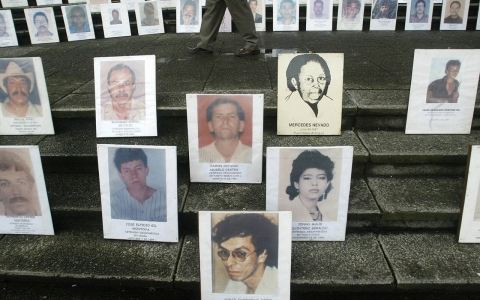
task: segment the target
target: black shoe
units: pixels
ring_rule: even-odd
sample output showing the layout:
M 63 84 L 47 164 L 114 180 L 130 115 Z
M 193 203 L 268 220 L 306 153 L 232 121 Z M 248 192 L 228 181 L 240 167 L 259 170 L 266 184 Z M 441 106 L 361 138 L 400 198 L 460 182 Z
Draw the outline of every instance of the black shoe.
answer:
M 242 48 L 244 49 L 241 49 L 236 52 L 235 51 L 235 56 L 240 57 L 252 55 L 258 55 L 260 54 L 260 50 L 253 50 Z
M 214 52 L 211 50 L 209 50 L 202 48 L 194 46 L 189 46 L 188 48 L 190 49 L 192 53 L 197 54 L 211 54 Z

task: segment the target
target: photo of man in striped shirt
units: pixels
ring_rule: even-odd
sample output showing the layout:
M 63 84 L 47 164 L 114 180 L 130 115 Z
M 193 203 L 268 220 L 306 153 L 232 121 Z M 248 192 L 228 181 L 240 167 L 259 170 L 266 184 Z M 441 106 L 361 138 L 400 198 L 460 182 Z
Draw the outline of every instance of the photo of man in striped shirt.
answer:
M 115 150 L 114 160 L 114 164 L 120 178 L 126 186 L 111 195 L 111 219 L 118 219 L 144 221 L 163 222 L 167 222 L 165 191 L 153 188 L 147 185 L 147 177 L 150 171 L 147 156 L 142 148 L 119 148 Z M 155 150 L 159 152 L 165 150 Z

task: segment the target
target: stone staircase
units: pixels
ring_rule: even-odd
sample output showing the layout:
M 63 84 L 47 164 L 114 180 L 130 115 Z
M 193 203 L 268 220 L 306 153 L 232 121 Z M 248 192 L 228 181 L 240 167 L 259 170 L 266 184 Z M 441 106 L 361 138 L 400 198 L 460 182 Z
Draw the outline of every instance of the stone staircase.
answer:
M 446 298 L 477 299 L 480 286 L 480 244 L 458 244 L 455 235 L 461 204 L 468 145 L 480 143 L 480 97 L 477 98 L 471 135 L 404 135 L 414 49 L 480 48 L 480 32 L 470 31 L 451 32 L 445 31 L 411 32 L 403 31 L 391 32 L 267 32 L 259 34 L 264 53 L 257 57 L 237 58 L 231 54 L 243 45 L 238 34 L 220 34 L 213 55 L 191 55 L 186 46 L 195 44 L 198 39 L 194 34 L 165 34 L 14 47 L 0 49 L 0 57 L 42 57 L 56 134 L 51 136 L 0 136 L 0 145 L 39 145 L 56 236 L 0 235 L 0 299 L 200 299 L 200 284 L 197 224 L 197 212 L 208 210 L 265 210 L 265 177 L 260 185 L 190 183 L 189 176 L 185 93 L 261 93 L 265 95 L 264 116 L 264 148 L 276 146 L 355 146 L 346 242 L 294 242 L 292 248 L 292 299 L 339 299 L 442 299 Z M 180 243 L 159 243 L 103 239 L 96 144 L 177 145 L 178 183 Z M 277 58 L 272 57 L 272 49 L 296 49 L 301 52 L 345 52 L 342 136 L 276 136 Z M 145 55 L 157 55 L 157 97 L 158 137 L 140 138 L 95 138 L 93 57 Z

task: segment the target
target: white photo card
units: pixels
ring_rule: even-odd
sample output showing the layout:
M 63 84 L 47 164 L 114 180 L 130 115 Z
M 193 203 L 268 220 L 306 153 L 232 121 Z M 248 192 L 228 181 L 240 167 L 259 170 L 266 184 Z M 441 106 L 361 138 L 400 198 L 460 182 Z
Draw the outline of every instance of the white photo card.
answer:
M 256 29 L 257 32 L 266 31 L 266 13 L 265 0 L 248 0 L 249 5 L 253 15 Z
M 162 9 L 160 5 L 160 1 L 156 0 L 157 1 L 135 2 L 135 13 L 137 22 L 138 32 L 139 35 L 144 35 L 153 34 L 164 33 L 164 24 L 163 20 Z
M 176 146 L 149 146 L 107 145 L 97 144 L 103 221 L 104 237 L 108 239 L 118 239 L 165 242 L 178 242 L 177 180 L 176 163 Z
M 353 146 L 344 146 L 342 147 L 304 147 L 300 148 L 272 147 L 267 147 L 267 194 L 266 211 L 292 211 L 292 241 L 344 241 L 346 228 L 353 157 Z
M 18 42 L 15 28 L 12 15 L 11 10 L 0 10 L 0 47 L 14 46 L 18 46 Z
M 54 134 L 54 131 L 50 107 L 50 103 L 47 90 L 41 58 L 36 57 L 32 58 L 0 58 L 0 135 L 31 135 Z M 6 87 L 3 83 L 7 83 Z
M 43 7 L 41 8 L 32 8 L 24 9 L 25 16 L 30 37 L 31 43 L 33 44 L 50 43 L 59 42 L 59 37 L 58 35 L 54 12 L 52 7 Z
M 23 7 L 27 7 L 28 5 L 28 0 L 0 0 L 0 2 L 3 8 L 8 8 Z
M 440 28 L 440 30 L 466 30 L 470 0 L 443 0 Z
M 74 41 L 91 39 L 95 39 L 95 35 L 89 6 L 85 4 L 81 4 L 77 5 L 63 6 L 61 7 L 64 20 L 66 24 L 65 28 L 67 35 L 68 41 Z
M 406 125 L 406 134 L 466 134 L 470 133 L 477 93 L 478 79 L 480 67 L 480 50 L 432 50 L 416 49 L 415 52 Z
M 294 54 L 288 53 L 279 55 L 278 62 L 278 91 L 277 114 L 277 134 L 282 135 L 341 135 L 343 83 L 344 53 L 306 53 Z
M 260 300 L 283 300 L 290 299 L 291 245 L 291 212 L 212 212 L 200 211 L 199 216 L 199 244 L 200 248 L 201 296 L 203 300 L 218 300 L 237 299 Z M 257 288 L 247 288 L 246 281 Z
M 407 16 L 405 22 L 405 30 L 430 30 L 431 28 L 434 0 L 407 0 L 407 10 L 406 14 Z
M 332 31 L 333 9 L 333 0 L 307 0 L 307 6 L 306 29 L 308 31 Z
M 38 146 L 0 146 L 0 234 L 22 234 L 45 235 L 54 235 L 52 220 L 47 194 L 39 150 Z
M 109 4 L 100 4 L 100 7 L 102 19 L 102 24 L 105 38 L 119 37 L 126 36 L 131 36 L 130 24 L 127 7 L 125 3 L 113 3 Z
M 93 13 L 99 13 L 101 12 L 101 8 L 100 5 L 103 4 L 107 4 L 112 3 L 111 0 L 86 0 L 87 4 L 90 8 L 90 11 Z
M 135 7 L 135 4 L 138 3 L 144 2 L 146 0 L 120 0 L 120 3 L 123 3 L 127 5 L 127 9 L 130 11 L 133 11 Z
M 144 56 L 131 56 L 94 58 L 96 115 L 96 119 L 97 137 L 153 136 L 157 136 L 156 99 L 156 63 L 154 54 Z
M 397 0 L 373 0 L 370 25 L 370 30 L 395 30 L 397 16 L 398 2 Z
M 36 0 L 37 6 L 55 5 L 60 5 L 62 4 L 62 0 Z
M 364 12 L 365 0 L 339 0 L 338 11 L 337 26 L 337 30 L 354 30 L 361 31 L 363 27 L 363 18 Z
M 202 6 L 199 0 L 178 0 L 176 8 L 176 33 L 196 33 L 200 32 L 200 28 L 202 20 Z
M 466 186 L 464 196 L 464 201 L 459 223 L 459 228 L 458 233 L 459 243 L 480 243 L 480 145 L 471 145 L 469 151 L 469 156 L 466 173 Z
M 273 31 L 299 31 L 299 0 L 273 0 Z
M 202 95 L 198 94 L 186 94 L 189 147 L 190 175 L 192 182 L 254 183 L 261 183 L 262 174 L 263 144 L 263 94 L 249 95 L 235 95 L 213 94 Z

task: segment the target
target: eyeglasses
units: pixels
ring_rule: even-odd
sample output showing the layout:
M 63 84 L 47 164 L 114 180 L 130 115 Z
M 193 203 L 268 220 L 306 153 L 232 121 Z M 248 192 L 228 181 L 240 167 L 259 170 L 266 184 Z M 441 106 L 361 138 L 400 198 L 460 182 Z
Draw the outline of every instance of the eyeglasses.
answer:
M 327 82 L 328 78 L 324 76 L 320 76 L 316 78 L 316 79 L 317 82 L 323 84 Z M 315 80 L 313 77 L 307 77 L 303 79 L 304 82 L 308 84 L 312 84 L 316 81 Z
M 227 261 L 230 256 L 230 252 L 233 257 L 233 258 L 239 262 L 244 262 L 248 256 L 249 256 L 256 252 L 253 252 L 249 254 L 248 255 L 245 251 L 239 250 L 237 250 L 229 251 L 225 249 L 220 249 L 222 250 L 217 251 L 217 255 L 221 258 L 222 261 Z

